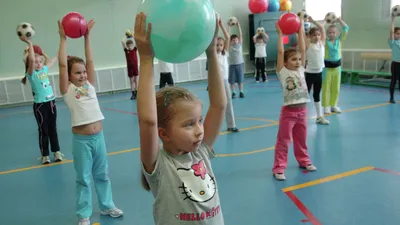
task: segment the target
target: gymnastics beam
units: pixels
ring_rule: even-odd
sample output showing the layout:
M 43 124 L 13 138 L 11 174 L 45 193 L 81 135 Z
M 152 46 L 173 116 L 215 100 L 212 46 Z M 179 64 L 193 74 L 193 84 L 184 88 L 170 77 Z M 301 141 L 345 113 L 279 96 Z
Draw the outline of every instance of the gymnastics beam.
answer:
M 392 58 L 392 53 L 390 52 L 362 52 L 360 55 L 362 59 L 367 60 L 391 60 Z

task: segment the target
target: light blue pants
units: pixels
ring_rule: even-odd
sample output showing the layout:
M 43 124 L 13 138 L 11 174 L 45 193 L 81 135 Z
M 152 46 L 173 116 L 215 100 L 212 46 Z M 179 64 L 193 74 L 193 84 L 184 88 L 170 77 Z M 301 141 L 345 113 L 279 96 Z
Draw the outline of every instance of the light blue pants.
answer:
M 103 130 L 97 134 L 91 135 L 83 135 L 73 134 L 73 160 L 76 173 L 76 213 L 79 218 L 89 218 L 92 214 L 92 204 L 91 181 L 92 175 L 99 203 L 100 210 L 105 210 L 115 208 L 112 197 L 111 183 L 108 176 L 108 164 L 106 148 L 103 132 Z

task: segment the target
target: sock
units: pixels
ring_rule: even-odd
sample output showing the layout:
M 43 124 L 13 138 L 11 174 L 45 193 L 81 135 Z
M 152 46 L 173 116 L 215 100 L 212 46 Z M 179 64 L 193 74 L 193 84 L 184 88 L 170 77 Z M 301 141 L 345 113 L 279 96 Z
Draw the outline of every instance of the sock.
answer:
M 317 115 L 317 117 L 321 117 L 321 113 L 322 115 L 321 111 L 322 107 L 321 109 L 321 103 L 319 102 L 314 102 L 314 105 L 316 109 Z

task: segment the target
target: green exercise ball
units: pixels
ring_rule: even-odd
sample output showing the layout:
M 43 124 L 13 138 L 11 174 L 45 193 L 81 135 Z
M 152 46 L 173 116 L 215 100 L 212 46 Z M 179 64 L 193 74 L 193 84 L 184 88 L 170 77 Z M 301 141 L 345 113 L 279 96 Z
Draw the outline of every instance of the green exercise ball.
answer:
M 216 16 L 213 6 L 209 0 L 141 0 L 138 11 L 146 14 L 148 23 L 152 23 L 152 29 L 151 40 L 155 57 L 163 61 L 171 63 L 182 63 L 190 61 L 200 56 L 207 48 L 211 42 L 215 32 L 216 24 Z

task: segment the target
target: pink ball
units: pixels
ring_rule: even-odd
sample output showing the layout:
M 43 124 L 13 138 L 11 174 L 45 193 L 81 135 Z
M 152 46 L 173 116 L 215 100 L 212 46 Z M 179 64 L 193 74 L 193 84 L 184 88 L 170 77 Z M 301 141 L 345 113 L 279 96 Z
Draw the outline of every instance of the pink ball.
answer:
M 282 32 L 282 34 L 287 35 L 291 35 L 298 32 L 300 27 L 300 18 L 295 14 L 290 12 L 283 14 L 278 21 L 278 24 Z
M 87 30 L 87 24 L 85 18 L 80 14 L 76 12 L 71 12 L 67 14 L 66 14 L 62 20 L 62 25 L 64 29 L 65 34 L 69 37 L 74 39 L 79 38 L 85 35 Z
M 266 12 L 268 8 L 268 0 L 249 0 L 248 6 L 251 12 L 255 14 Z

